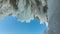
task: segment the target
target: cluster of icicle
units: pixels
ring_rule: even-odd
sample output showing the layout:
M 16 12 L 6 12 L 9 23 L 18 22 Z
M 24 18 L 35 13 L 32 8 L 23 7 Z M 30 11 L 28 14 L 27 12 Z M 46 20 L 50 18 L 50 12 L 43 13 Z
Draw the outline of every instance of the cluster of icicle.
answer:
M 39 19 L 40 23 L 46 22 L 46 14 L 45 12 L 44 14 L 43 7 L 46 6 L 46 2 L 48 1 L 44 0 L 17 0 L 16 3 L 17 8 L 13 8 L 15 7 L 11 4 L 13 3 L 10 3 L 10 0 L 5 0 L 0 0 L 0 18 L 2 18 L 6 16 L 17 16 L 19 21 L 23 22 L 26 21 L 27 22 L 31 22 L 29 21 L 35 18 Z M 13 0 L 11 0 L 11 1 L 15 1 Z M 47 24 L 48 23 L 46 23 L 46 24 Z

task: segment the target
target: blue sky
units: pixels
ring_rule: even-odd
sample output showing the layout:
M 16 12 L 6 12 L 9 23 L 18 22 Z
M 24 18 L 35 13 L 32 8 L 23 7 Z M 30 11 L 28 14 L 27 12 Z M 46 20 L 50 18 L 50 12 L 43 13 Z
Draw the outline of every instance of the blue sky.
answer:
M 44 24 L 45 25 L 38 23 L 40 22 L 36 19 L 30 21 L 32 22 L 28 23 L 24 22 L 22 24 L 19 20 L 18 22 L 16 17 L 9 16 L 7 17 L 6 17 L 2 20 L 0 20 L 0 34 L 42 34 L 42 32 L 46 29 L 46 25 Z

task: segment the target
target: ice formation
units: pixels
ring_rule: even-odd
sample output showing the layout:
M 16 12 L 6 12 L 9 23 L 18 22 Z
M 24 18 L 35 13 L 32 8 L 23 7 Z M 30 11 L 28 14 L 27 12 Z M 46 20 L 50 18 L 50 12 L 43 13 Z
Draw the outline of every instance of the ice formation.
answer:
M 48 25 L 48 21 L 47 12 L 48 5 L 47 7 L 47 0 L 0 0 L 0 18 L 7 16 L 17 16 L 19 21 L 24 22 L 22 21 L 31 22 L 29 21 L 35 18 L 36 18 L 41 22 L 39 23 L 44 23 L 45 21 L 46 25 Z

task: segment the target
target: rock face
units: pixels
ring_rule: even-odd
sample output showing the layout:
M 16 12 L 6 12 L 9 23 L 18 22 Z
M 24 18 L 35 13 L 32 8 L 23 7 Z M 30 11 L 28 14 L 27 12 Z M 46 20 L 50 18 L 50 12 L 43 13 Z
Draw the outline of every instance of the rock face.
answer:
M 49 19 L 49 22 L 48 25 L 49 23 L 48 28 L 49 26 L 48 34 L 60 34 L 60 0 L 48 0 L 49 10 L 48 8 L 48 13 L 49 17 L 48 15 Z
M 14 7 L 12 8 L 18 9 L 18 3 L 17 5 L 18 1 L 19 0 L 10 0 L 10 4 Z

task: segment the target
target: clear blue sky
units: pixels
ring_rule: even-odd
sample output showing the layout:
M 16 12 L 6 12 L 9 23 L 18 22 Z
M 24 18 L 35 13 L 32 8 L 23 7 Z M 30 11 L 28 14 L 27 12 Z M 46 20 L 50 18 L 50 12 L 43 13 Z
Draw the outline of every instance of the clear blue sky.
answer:
M 16 16 L 14 19 L 12 16 L 7 16 L 9 17 L 6 17 L 2 20 L 0 20 L 0 34 L 41 34 L 44 30 L 45 29 L 46 29 L 45 23 L 44 25 L 40 24 L 38 20 L 36 19 L 30 21 L 32 22 L 28 23 L 25 23 L 27 22 L 22 23 L 18 21 L 17 20 Z

